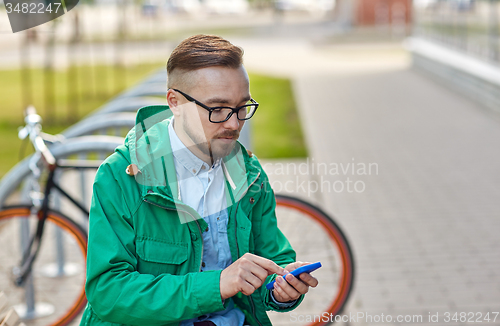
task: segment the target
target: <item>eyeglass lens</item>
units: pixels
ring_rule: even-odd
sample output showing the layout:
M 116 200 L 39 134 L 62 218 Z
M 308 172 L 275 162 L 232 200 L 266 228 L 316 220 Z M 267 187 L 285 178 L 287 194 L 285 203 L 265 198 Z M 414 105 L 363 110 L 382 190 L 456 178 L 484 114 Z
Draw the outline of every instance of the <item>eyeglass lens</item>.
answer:
M 211 120 L 214 122 L 220 122 L 226 120 L 228 117 L 233 111 L 232 109 L 228 108 L 218 108 L 211 111 Z M 253 104 L 249 104 L 239 110 L 238 111 L 237 116 L 239 120 L 243 120 L 248 119 L 253 115 L 256 109 L 257 105 Z

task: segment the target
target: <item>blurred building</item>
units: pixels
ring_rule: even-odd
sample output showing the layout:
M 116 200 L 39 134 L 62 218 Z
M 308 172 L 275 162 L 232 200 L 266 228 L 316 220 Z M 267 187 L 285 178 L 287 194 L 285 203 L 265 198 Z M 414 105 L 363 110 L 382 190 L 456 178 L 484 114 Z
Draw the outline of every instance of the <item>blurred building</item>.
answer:
M 354 27 L 371 27 L 382 28 L 390 31 L 391 35 L 398 37 L 409 35 L 411 29 L 412 17 L 412 0 L 336 0 L 334 10 L 335 14 L 335 18 L 339 26 L 348 30 Z
M 500 112 L 500 9 L 499 0 L 414 0 L 414 14 L 413 37 L 408 41 L 408 45 L 412 52 L 415 66 L 430 73 L 435 77 L 486 106 Z
M 355 16 L 357 26 L 376 25 L 410 24 L 411 20 L 411 12 L 412 0 L 358 0 L 357 2 Z

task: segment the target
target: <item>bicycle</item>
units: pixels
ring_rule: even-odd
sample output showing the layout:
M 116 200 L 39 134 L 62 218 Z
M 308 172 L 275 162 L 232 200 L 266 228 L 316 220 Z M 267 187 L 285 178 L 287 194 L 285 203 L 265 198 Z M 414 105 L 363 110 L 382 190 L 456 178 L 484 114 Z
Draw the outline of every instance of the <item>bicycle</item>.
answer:
M 28 165 L 36 179 L 46 179 L 43 192 L 40 192 L 40 185 L 38 181 L 29 184 L 30 204 L 3 208 L 0 212 L 0 287 L 11 299 L 17 312 L 22 316 L 27 325 L 48 325 L 61 326 L 66 325 L 82 311 L 86 303 L 84 288 L 87 244 L 87 233 L 79 222 L 51 208 L 52 194 L 54 189 L 76 207 L 88 219 L 88 210 L 85 203 L 71 195 L 61 186 L 62 182 L 58 182 L 57 172 L 64 170 L 96 170 L 101 161 L 56 159 L 44 142 L 51 136 L 41 133 L 41 119 L 32 108 L 28 110 L 25 120 L 27 125 L 20 131 L 20 139 L 28 136 L 35 149 L 35 153 L 28 161 Z M 55 237 L 49 237 L 46 233 L 54 233 Z M 39 168 L 40 163 L 45 169 Z M 49 246 L 54 246 L 52 251 Z

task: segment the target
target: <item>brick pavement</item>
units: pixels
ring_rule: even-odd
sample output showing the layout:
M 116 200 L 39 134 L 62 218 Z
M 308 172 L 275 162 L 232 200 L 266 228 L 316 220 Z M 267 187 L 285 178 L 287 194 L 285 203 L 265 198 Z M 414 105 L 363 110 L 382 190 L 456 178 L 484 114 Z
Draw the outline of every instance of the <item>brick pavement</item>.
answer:
M 500 139 L 500 124 L 476 105 L 409 69 L 399 70 L 352 76 L 327 76 L 297 80 L 297 90 L 301 93 L 303 114 L 309 139 L 324 139 L 308 143 L 311 153 L 318 161 L 333 162 L 347 162 L 354 157 L 357 162 L 377 162 L 380 174 L 361 178 L 366 180 L 366 191 L 362 193 L 323 194 L 324 203 L 340 219 L 350 235 L 356 252 L 358 267 L 358 276 L 354 309 L 396 313 L 407 310 L 416 313 L 430 311 L 494 311 L 500 309 L 500 282 L 498 276 L 500 242 L 498 235 L 500 230 L 498 201 L 500 194 L 499 181 L 500 154 L 493 147 Z

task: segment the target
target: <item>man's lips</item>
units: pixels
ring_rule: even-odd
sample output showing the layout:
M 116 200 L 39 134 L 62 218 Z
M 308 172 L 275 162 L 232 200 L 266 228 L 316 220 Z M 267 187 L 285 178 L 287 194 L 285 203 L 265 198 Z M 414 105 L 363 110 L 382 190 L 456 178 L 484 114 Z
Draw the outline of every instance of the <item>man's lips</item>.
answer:
M 223 141 L 224 142 L 231 142 L 235 140 L 237 138 L 235 137 L 219 137 L 218 139 Z
M 239 133 L 237 132 L 225 132 L 218 135 L 215 135 L 214 138 L 215 139 L 224 143 L 228 143 L 228 144 L 235 141 L 239 138 Z

